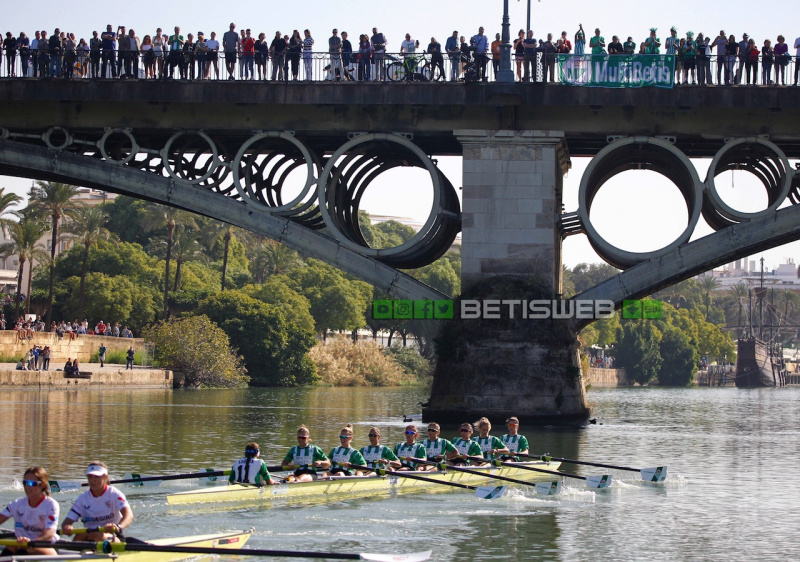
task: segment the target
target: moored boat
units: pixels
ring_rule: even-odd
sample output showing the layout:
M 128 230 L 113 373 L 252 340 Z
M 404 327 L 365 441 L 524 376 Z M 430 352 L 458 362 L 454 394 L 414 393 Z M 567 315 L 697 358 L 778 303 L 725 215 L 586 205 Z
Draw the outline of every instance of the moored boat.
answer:
M 740 338 L 737 342 L 737 357 L 735 385 L 740 388 L 779 387 L 785 386 L 786 380 L 786 370 L 782 355 L 782 347 L 778 345 L 771 345 L 754 336 L 746 338 Z
M 444 490 L 453 489 L 452 487 L 390 474 L 386 476 L 337 476 L 324 478 L 311 482 L 283 483 L 273 486 L 258 487 L 253 485 L 237 484 L 188 491 L 167 495 L 167 502 L 172 505 L 214 502 L 225 502 L 270 500 L 282 498 L 329 498 L 333 496 L 350 494 L 363 495 L 395 491 L 400 493 L 421 491 L 433 487 Z M 527 470 L 519 467 L 536 468 L 551 471 L 557 471 L 561 462 L 520 462 L 518 467 L 514 466 L 490 467 L 472 466 L 468 468 L 484 473 L 479 475 L 452 470 L 431 472 L 421 471 L 406 472 L 405 474 L 421 476 L 444 483 L 475 484 L 481 485 L 491 482 L 490 476 L 505 476 L 533 483 L 538 481 L 553 480 L 554 475 Z M 501 480 L 495 480 L 495 484 L 503 484 Z

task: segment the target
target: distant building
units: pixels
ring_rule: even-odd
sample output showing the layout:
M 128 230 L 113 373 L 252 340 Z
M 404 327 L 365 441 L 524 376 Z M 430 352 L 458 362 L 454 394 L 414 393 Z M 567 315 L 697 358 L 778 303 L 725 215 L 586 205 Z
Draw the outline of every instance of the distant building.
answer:
M 714 270 L 709 273 L 721 282 L 716 291 L 727 291 L 737 284 L 742 282 L 751 287 L 759 286 L 761 282 L 761 272 L 756 260 L 747 261 L 743 259 L 732 263 L 720 270 Z M 763 278 L 764 286 L 772 288 L 800 293 L 800 281 L 797 267 L 792 259 L 787 259 L 786 263 L 781 264 L 776 268 L 764 270 Z

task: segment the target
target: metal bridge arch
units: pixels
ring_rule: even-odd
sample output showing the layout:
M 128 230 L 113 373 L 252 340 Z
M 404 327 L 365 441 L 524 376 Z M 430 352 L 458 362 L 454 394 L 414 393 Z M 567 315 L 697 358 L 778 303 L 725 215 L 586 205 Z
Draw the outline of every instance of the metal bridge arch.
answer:
M 41 146 L 9 140 L 4 130 L 0 138 L 0 174 L 33 179 L 71 183 L 126 195 L 183 209 L 228 223 L 278 241 L 305 255 L 316 258 L 353 275 L 394 296 L 411 299 L 440 299 L 448 297 L 407 275 L 370 257 L 364 256 L 332 239 L 285 217 L 276 215 L 264 209 L 197 187 L 190 181 L 175 177 L 165 177 L 130 167 L 62 150 L 63 146 Z

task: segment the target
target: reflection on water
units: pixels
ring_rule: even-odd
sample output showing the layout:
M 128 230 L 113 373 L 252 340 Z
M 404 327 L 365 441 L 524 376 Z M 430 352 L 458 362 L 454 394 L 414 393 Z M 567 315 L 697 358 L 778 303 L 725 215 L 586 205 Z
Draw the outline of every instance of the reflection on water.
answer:
M 584 430 L 522 430 L 530 439 L 532 452 L 639 467 L 669 464 L 670 478 L 663 486 L 638 482 L 637 473 L 614 471 L 615 484 L 608 490 L 588 491 L 578 479 L 565 481 L 565 493 L 555 497 L 536 496 L 532 490 L 514 486 L 502 499 L 486 501 L 462 491 L 362 498 L 351 496 L 327 502 L 312 500 L 300 503 L 226 504 L 192 507 L 166 505 L 165 494 L 204 485 L 194 481 L 163 482 L 160 487 L 125 487 L 136 514 L 133 535 L 145 538 L 256 527 L 252 547 L 345 552 L 406 552 L 433 548 L 436 560 L 487 560 L 508 559 L 577 560 L 788 559 L 794 551 L 795 504 L 800 496 L 800 485 L 793 477 L 800 439 L 800 388 L 752 390 L 722 389 L 613 389 L 592 391 L 589 395 L 601 424 Z M 389 389 L 259 389 L 220 391 L 118 390 L 0 391 L 4 445 L 0 450 L 0 503 L 23 494 L 16 481 L 28 465 L 43 464 L 56 479 L 79 480 L 88 461 L 97 457 L 109 463 L 114 477 L 130 471 L 151 474 L 194 471 L 204 467 L 227 468 L 251 439 L 260 442 L 265 460 L 275 465 L 295 441 L 295 430 L 301 422 L 311 427 L 313 441 L 327 451 L 338 444 L 339 428 L 348 421 L 356 426 L 355 446 L 365 445 L 368 426 L 380 426 L 387 446 L 403 440 L 403 415 L 418 414 L 428 391 L 417 388 Z M 575 475 L 603 474 L 604 469 L 565 465 Z M 64 514 L 78 492 L 55 494 Z M 444 428 L 443 437 L 456 436 L 456 426 Z M 502 420 L 494 420 L 494 434 L 501 434 Z

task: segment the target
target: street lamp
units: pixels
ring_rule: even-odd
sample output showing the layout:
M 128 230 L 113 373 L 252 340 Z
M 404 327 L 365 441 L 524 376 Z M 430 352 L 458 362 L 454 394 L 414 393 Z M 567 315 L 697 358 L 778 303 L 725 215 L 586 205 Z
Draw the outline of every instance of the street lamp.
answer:
M 500 83 L 514 83 L 514 74 L 511 67 L 511 46 L 510 41 L 508 0 L 504 0 L 504 10 L 502 26 L 502 42 L 500 47 L 501 53 L 499 69 L 495 80 Z

